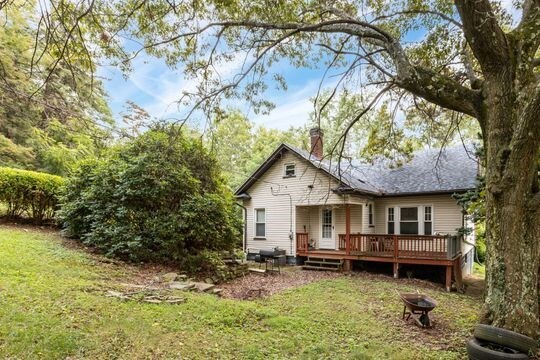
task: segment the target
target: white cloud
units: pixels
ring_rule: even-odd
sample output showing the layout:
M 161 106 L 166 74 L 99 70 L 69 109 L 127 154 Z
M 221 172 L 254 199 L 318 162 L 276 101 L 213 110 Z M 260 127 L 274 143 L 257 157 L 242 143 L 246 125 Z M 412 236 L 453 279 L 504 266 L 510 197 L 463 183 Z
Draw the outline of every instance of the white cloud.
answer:
M 305 124 L 309 119 L 309 114 L 313 109 L 313 105 L 310 99 L 316 95 L 318 85 L 317 81 L 311 80 L 304 86 L 295 90 L 285 92 L 280 94 L 271 100 L 277 105 L 268 115 L 256 115 L 252 120 L 257 124 L 263 125 L 266 127 L 281 129 L 287 129 L 292 126 L 300 126 Z
M 105 82 L 115 116 L 119 118 L 123 106 L 127 100 L 132 100 L 142 107 L 153 117 L 160 119 L 164 119 L 172 117 L 180 118 L 182 113 L 186 109 L 179 109 L 177 102 L 184 92 L 194 92 L 199 80 L 191 78 L 186 79 L 182 67 L 175 69 L 168 68 L 162 60 L 141 54 L 132 63 L 133 70 L 125 80 L 117 68 L 100 68 L 100 74 L 110 80 Z M 230 60 L 216 65 L 216 71 L 222 79 L 230 78 L 239 72 L 244 60 L 245 55 L 239 53 Z

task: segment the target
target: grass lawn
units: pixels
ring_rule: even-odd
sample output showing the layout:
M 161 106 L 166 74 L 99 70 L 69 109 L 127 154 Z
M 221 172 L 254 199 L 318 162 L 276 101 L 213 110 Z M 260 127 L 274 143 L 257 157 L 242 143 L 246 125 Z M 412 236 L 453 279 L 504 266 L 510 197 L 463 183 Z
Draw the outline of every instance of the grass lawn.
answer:
M 287 290 L 271 297 L 252 301 L 222 299 L 212 295 L 177 292 L 188 300 L 182 304 L 152 304 L 122 301 L 104 296 L 105 290 L 116 289 L 124 282 L 131 281 L 140 270 L 132 266 L 103 262 L 100 257 L 66 246 L 62 239 L 51 232 L 0 226 L 0 358 L 89 358 L 93 359 L 170 358 L 196 359 L 217 358 L 295 358 L 318 359 L 334 358 L 379 359 L 453 359 L 465 357 L 465 342 L 475 323 L 481 301 L 464 295 L 444 292 L 436 285 L 369 275 L 342 276 Z M 437 299 L 439 305 L 434 311 L 435 329 L 423 330 L 401 320 L 402 305 L 397 298 L 396 291 L 414 291 L 418 289 Z
M 485 276 L 485 265 L 474 262 L 473 265 L 473 273 L 478 276 L 484 278 Z

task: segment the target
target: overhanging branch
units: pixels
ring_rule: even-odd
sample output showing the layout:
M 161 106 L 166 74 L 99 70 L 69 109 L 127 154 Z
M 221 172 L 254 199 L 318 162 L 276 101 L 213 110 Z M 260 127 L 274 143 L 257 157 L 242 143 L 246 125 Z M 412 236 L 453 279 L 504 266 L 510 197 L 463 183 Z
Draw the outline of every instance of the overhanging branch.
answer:
M 491 5 L 488 0 L 455 0 L 455 4 L 458 10 L 463 26 L 462 28 L 466 39 L 481 67 L 486 73 L 496 73 L 504 67 L 509 67 L 510 49 L 506 35 L 500 26 L 494 13 Z

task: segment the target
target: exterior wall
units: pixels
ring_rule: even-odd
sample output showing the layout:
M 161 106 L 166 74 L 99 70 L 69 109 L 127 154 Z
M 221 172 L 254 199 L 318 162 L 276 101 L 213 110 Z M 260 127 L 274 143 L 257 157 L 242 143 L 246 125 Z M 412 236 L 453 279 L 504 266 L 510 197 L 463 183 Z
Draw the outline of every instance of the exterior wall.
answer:
M 358 233 L 362 233 L 363 216 L 362 215 L 362 205 L 350 205 L 350 210 L 351 226 L 350 230 L 351 234 Z M 345 206 L 339 206 L 335 211 L 335 215 L 336 219 L 335 224 L 335 231 L 336 237 L 340 234 L 346 234 L 346 213 Z
M 449 195 L 431 195 L 417 196 L 395 197 L 380 198 L 375 200 L 375 233 L 383 234 L 387 232 L 387 225 L 386 221 L 387 213 L 387 207 L 398 206 L 396 207 L 413 206 L 418 206 L 423 205 L 432 206 L 432 230 L 433 234 L 456 234 L 457 230 L 463 226 L 463 217 L 461 209 L 454 199 Z
M 374 225 L 369 225 L 369 210 L 368 205 L 369 203 L 373 204 L 373 208 L 374 222 L 376 225 L 377 214 L 375 213 L 376 209 L 375 204 L 373 200 L 369 200 L 371 201 L 366 201 L 363 208 L 364 210 L 362 216 L 362 226 L 361 233 L 368 234 L 376 233 L 375 229 L 376 229 Z
M 382 234 L 387 233 L 387 207 L 419 206 L 424 205 L 432 206 L 433 234 L 456 234 L 458 229 L 462 227 L 464 223 L 463 215 L 459 206 L 454 199 L 451 198 L 450 193 L 446 195 L 432 195 L 416 196 L 396 197 L 380 198 L 375 200 L 375 232 Z M 461 242 L 461 251 L 463 255 L 468 254 L 467 261 L 464 265 L 463 272 L 469 275 L 472 271 L 472 263 L 470 260 L 474 254 L 474 248 L 475 239 L 474 232 L 464 239 L 471 244 Z M 473 228 L 474 224 L 467 223 L 467 226 Z M 396 213 L 396 222 L 398 220 Z
M 289 152 L 285 152 L 281 159 L 277 160 L 247 192 L 251 196 L 251 200 L 245 200 L 243 204 L 247 208 L 246 245 L 247 249 L 272 249 L 276 246 L 286 250 L 288 255 L 295 255 L 295 241 L 289 239 L 289 233 L 303 232 L 306 219 L 310 219 L 308 233 L 319 236 L 319 205 L 332 206 L 343 205 L 345 201 L 361 202 L 363 198 L 356 196 L 343 196 L 333 193 L 332 189 L 338 187 L 338 182 L 303 159 Z M 266 216 L 266 235 L 264 239 L 256 239 L 254 235 L 254 211 L 258 208 L 265 208 Z M 296 177 L 284 177 L 284 164 L 295 164 Z M 341 217 L 336 212 L 335 217 L 336 225 Z M 303 206 L 309 206 L 310 210 L 304 210 Z M 343 211 L 343 225 L 345 220 Z M 355 216 L 351 212 L 351 219 Z M 295 215 L 298 210 L 298 217 Z

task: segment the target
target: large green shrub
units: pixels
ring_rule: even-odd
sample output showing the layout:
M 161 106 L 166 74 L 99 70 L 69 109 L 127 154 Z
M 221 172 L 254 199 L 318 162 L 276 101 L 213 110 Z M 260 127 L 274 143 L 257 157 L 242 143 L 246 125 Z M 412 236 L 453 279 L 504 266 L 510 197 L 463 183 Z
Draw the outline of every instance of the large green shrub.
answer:
M 134 261 L 150 261 L 183 263 L 187 257 L 208 250 L 230 249 L 240 237 L 240 225 L 234 211 L 232 194 L 224 186 L 215 160 L 205 149 L 200 142 L 185 135 L 169 135 L 167 131 L 151 130 L 141 136 L 115 148 L 103 159 L 84 162 L 77 168 L 67 184 L 60 215 L 67 234 L 79 238 L 86 244 L 94 246 L 109 255 Z
M 43 221 L 52 219 L 58 203 L 58 199 L 61 193 L 64 181 L 61 177 L 49 174 L 25 170 L 16 169 L 4 167 L 0 167 L 0 201 L 6 208 L 6 214 L 11 217 L 28 216 L 36 223 L 42 223 Z

